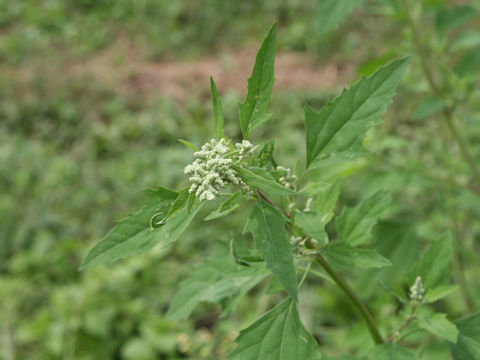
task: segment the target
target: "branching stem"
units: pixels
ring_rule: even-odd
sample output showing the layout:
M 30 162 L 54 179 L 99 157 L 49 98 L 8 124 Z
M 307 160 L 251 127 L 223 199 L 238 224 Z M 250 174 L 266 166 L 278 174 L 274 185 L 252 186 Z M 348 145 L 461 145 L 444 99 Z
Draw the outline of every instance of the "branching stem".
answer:
M 405 10 L 407 21 L 412 31 L 414 42 L 421 61 L 422 67 L 430 87 L 433 93 L 440 98 L 446 99 L 446 97 L 443 91 L 436 83 L 430 64 L 428 52 L 421 39 L 420 31 L 416 22 L 411 14 L 409 4 L 409 0 L 400 0 Z M 448 128 L 459 148 L 461 155 L 471 170 L 475 186 L 476 193 L 480 195 L 480 172 L 473 157 L 470 153 L 465 141 L 460 134 L 453 120 L 453 111 L 451 106 L 446 106 L 443 111 L 443 117 Z
M 376 323 L 372 315 L 356 293 L 349 285 L 343 276 L 339 273 L 333 270 L 324 257 L 320 254 L 315 254 L 315 260 L 327 273 L 336 284 L 345 294 L 349 298 L 360 313 L 370 333 L 373 340 L 377 345 L 384 343 L 383 338 L 380 333 Z M 268 203 L 283 213 L 286 217 L 290 218 L 291 216 L 278 205 L 270 199 L 262 191 L 258 191 L 259 196 Z

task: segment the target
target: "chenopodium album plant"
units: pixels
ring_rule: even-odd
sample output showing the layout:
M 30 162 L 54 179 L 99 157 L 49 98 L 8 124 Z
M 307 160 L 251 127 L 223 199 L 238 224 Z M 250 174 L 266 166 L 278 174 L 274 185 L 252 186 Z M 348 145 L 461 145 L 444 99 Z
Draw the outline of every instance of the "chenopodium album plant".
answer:
M 165 247 L 176 241 L 206 202 L 218 201 L 220 206 L 205 219 L 211 220 L 226 216 L 239 207 L 242 201 L 252 206 L 242 232 L 253 236 L 254 248 L 249 248 L 240 237 L 232 239 L 220 254 L 197 266 L 190 276 L 181 283 L 166 315 L 169 320 L 187 318 L 199 302 L 217 302 L 223 305 L 223 314 L 231 313 L 240 297 L 270 276 L 269 293 L 281 288 L 286 291 L 286 298 L 239 334 L 236 347 L 227 357 L 231 360 L 293 360 L 320 359 L 322 355 L 315 339 L 302 324 L 297 308 L 299 288 L 307 277 L 313 262 L 317 263 L 356 307 L 375 344 L 369 356 L 376 359 L 416 359 L 416 353 L 409 348 L 398 345 L 396 341 L 408 335 L 402 331 L 414 322 L 417 327 L 447 340 L 456 359 L 479 358 L 467 356 L 475 351 L 466 334 L 457 344 L 458 328 L 446 318 L 446 314 L 418 310 L 454 291 L 456 287 L 448 284 L 448 268 L 452 252 L 452 243 L 447 233 L 433 243 L 411 272 L 408 281 L 410 292 L 405 296 L 385 285 L 385 289 L 411 310 L 401 326 L 389 336 L 382 334 L 372 315 L 342 275 L 342 271 L 358 268 L 382 268 L 392 264 L 375 250 L 366 247 L 371 231 L 391 200 L 389 192 L 380 190 L 353 208 L 346 207 L 335 220 L 337 237 L 334 242 L 330 240 L 324 227 L 332 220 L 340 189 L 338 181 L 328 184 L 315 181 L 315 170 L 324 165 L 348 161 L 370 154 L 362 144 L 368 129 L 379 124 L 409 63 L 408 57 L 393 61 L 367 78 L 363 78 L 317 112 L 309 106 L 305 106 L 306 159 L 293 170 L 278 165 L 273 155 L 274 143 L 271 139 L 262 146 L 247 140 L 252 132 L 271 117 L 267 110 L 274 82 L 274 62 L 276 42 L 274 25 L 264 40 L 256 58 L 245 101 L 239 104 L 239 118 L 244 140 L 236 143 L 224 134 L 223 125 L 224 119 L 221 101 L 213 79 L 211 84 L 214 136 L 199 149 L 187 141 L 180 140 L 194 151 L 194 161 L 183 169 L 190 182 L 189 186 L 177 192 L 161 187 L 146 191 L 147 203 L 142 209 L 120 222 L 89 252 L 80 269 L 116 261 L 131 255 L 144 253 L 156 246 Z M 469 324 L 468 318 L 457 323 L 460 328 Z

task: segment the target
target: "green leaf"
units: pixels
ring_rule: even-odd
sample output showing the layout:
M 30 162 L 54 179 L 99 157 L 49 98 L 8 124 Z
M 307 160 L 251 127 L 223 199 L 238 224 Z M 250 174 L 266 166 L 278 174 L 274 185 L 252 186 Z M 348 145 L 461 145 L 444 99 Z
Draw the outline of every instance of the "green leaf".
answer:
M 328 262 L 334 269 L 339 270 L 353 268 L 380 268 L 393 265 L 388 259 L 382 256 L 372 249 L 359 249 L 343 243 L 337 242 L 338 243 L 333 243 L 322 252 Z
M 459 332 L 457 343 L 449 343 L 450 351 L 454 360 L 480 360 L 480 313 L 476 313 L 455 321 L 455 324 Z
M 167 219 L 169 217 L 182 208 L 186 203 L 189 197 L 189 187 L 186 187 L 178 193 L 178 195 L 174 202 L 170 208 L 167 215 Z
M 244 102 L 239 104 L 239 115 L 242 132 L 245 140 L 253 130 L 261 124 L 269 119 L 272 115 L 267 113 L 267 108 L 271 95 L 275 79 L 274 76 L 274 65 L 276 46 L 276 24 L 273 24 L 262 44 L 257 54 L 254 67 L 251 75 L 248 81 L 248 90 L 246 98 Z
M 163 213 L 167 214 L 178 194 L 174 192 L 161 188 L 149 193 L 149 201 L 146 206 L 139 211 L 118 222 L 114 228 L 91 249 L 81 266 L 80 270 L 107 263 L 111 263 L 131 255 L 145 253 L 152 249 L 156 245 L 160 243 L 162 248 L 167 246 L 178 238 L 180 234 L 184 231 L 198 211 L 202 207 L 198 204 L 190 211 L 185 207 L 178 211 L 168 218 L 164 225 L 155 229 L 150 229 L 150 219 L 154 214 Z
M 239 207 L 240 203 L 242 199 L 242 194 L 241 192 L 237 192 L 233 194 L 227 199 L 227 200 L 220 204 L 220 206 L 214 211 L 207 216 L 204 220 L 207 221 L 220 218 L 227 215 Z
M 453 343 L 457 343 L 458 331 L 456 325 L 451 322 L 447 319 L 445 314 L 436 313 L 429 316 L 420 316 L 417 318 L 417 322 L 420 328 L 424 329 L 435 335 L 443 338 Z
M 416 276 L 420 276 L 426 290 L 431 289 L 443 284 L 449 279 L 448 269 L 453 253 L 453 247 L 450 233 L 445 233 L 438 239 L 432 243 L 419 262 L 412 271 L 409 276 L 409 281 L 411 284 L 415 280 Z
M 443 109 L 446 105 L 445 100 L 435 97 L 429 97 L 422 100 L 422 101 L 416 110 L 413 116 L 414 120 L 420 120 L 428 117 Z
M 286 299 L 264 315 L 247 328 L 241 331 L 236 340 L 238 346 L 227 357 L 228 360 L 320 360 L 321 356 L 316 341 L 312 336 L 305 328 L 301 322 L 295 303 L 290 299 Z
M 470 51 L 460 58 L 460 60 L 454 65 L 453 70 L 456 74 L 462 77 L 473 76 L 478 76 L 480 72 L 479 70 L 480 66 L 480 49 L 477 48 Z
M 354 9 L 360 5 L 364 0 L 322 0 L 318 2 L 316 13 L 316 18 L 317 30 L 320 35 L 325 34 L 335 29 L 343 22 L 344 22 Z
M 264 170 L 251 168 L 249 170 L 235 164 L 231 168 L 236 171 L 241 179 L 247 184 L 253 188 L 263 191 L 268 194 L 275 195 L 294 195 L 297 193 L 277 183 L 270 177 L 267 178 Z
M 279 281 L 277 277 L 274 275 L 272 275 L 267 285 L 267 287 L 265 292 L 268 296 L 269 295 L 285 290 L 284 289 L 282 285 Z
M 255 240 L 256 246 L 264 255 L 265 261 L 267 266 L 271 271 L 275 275 L 291 297 L 298 302 L 296 272 L 293 259 L 292 248 L 287 236 L 285 225 L 287 218 L 278 210 L 266 202 L 260 199 L 253 208 L 246 225 L 244 229 L 244 233 L 251 232 Z
M 253 264 L 247 267 L 236 264 L 228 252 L 228 248 L 224 247 L 213 257 L 196 266 L 189 277 L 180 283 L 179 290 L 173 297 L 166 315 L 166 320 L 175 320 L 184 319 L 188 317 L 199 302 L 209 302 L 214 303 L 219 302 L 224 299 L 234 300 L 246 293 L 257 284 L 267 277 L 268 271 L 260 264 Z M 234 310 L 231 306 L 228 310 Z
M 444 32 L 451 29 L 465 25 L 468 21 L 474 17 L 476 13 L 476 9 L 474 7 L 466 5 L 468 6 L 457 6 L 449 8 L 443 8 L 438 14 L 436 18 L 436 24 L 437 28 L 440 32 Z
M 432 303 L 437 301 L 445 297 L 458 290 L 459 287 L 456 285 L 444 285 L 446 286 L 435 287 L 437 288 L 430 289 L 427 291 L 424 299 L 424 303 Z
M 177 141 L 178 141 L 186 146 L 195 152 L 199 151 L 198 150 L 198 148 L 190 142 L 186 140 L 182 139 L 177 139 Z
M 385 210 L 391 202 L 391 196 L 389 192 L 380 190 L 370 197 L 362 201 L 360 204 L 353 208 L 344 207 L 342 213 L 336 220 L 336 225 L 340 241 L 353 246 L 357 246 L 365 242 L 370 238 L 372 229 Z
M 384 344 L 376 346 L 372 351 L 369 358 L 377 360 L 413 360 L 417 359 L 416 354 L 411 350 L 407 348 L 401 346 L 395 343 L 387 343 L 389 344 Z
M 273 139 L 266 143 L 260 151 L 257 157 L 257 163 L 258 167 L 263 167 L 269 164 L 269 163 L 275 168 L 278 166 L 273 157 L 275 142 Z
M 320 244 L 324 245 L 328 243 L 328 239 L 327 234 L 324 227 L 325 226 L 321 221 L 322 217 L 317 213 L 312 211 L 302 212 L 297 210 L 295 214 L 295 224 L 302 229 L 308 235 L 319 242 Z
M 305 106 L 305 119 L 307 154 L 307 168 L 315 162 L 316 166 L 329 163 L 352 160 L 359 157 L 367 155 L 369 151 L 362 147 L 362 143 L 366 133 L 370 127 L 378 125 L 381 121 L 380 116 L 385 112 L 387 107 L 391 102 L 397 87 L 409 62 L 409 58 L 404 58 L 392 62 L 369 77 L 363 78 L 347 90 L 344 90 L 340 96 L 325 105 L 318 114 L 310 106 Z
M 211 93 L 213 109 L 214 121 L 214 137 L 218 140 L 224 136 L 224 116 L 223 109 L 220 97 L 214 81 L 212 77 L 210 77 L 211 87 Z
M 334 215 L 334 211 L 340 192 L 340 185 L 341 181 L 338 180 L 332 184 L 325 189 L 316 193 L 316 197 L 312 203 L 312 208 L 319 216 L 321 223 L 325 225 L 331 220 Z

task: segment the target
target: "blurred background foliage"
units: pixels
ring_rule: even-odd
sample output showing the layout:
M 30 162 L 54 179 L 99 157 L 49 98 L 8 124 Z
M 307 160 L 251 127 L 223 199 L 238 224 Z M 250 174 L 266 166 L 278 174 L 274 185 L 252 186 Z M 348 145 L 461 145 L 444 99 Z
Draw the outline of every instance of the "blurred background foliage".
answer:
M 275 117 L 255 134 L 256 143 L 275 136 L 277 161 L 291 168 L 304 153 L 303 104 L 308 103 L 317 109 L 346 85 L 396 57 L 414 52 L 412 36 L 400 3 L 394 0 L 363 1 L 338 27 L 327 28 L 321 0 L 243 1 L 201 0 L 170 1 L 164 0 L 0 0 L 0 359 L 222 359 L 232 347 L 236 333 L 277 302 L 282 295 L 264 296 L 265 286 L 252 290 L 230 318 L 221 318 L 218 306 L 203 304 L 187 322 L 166 322 L 163 317 L 178 282 L 187 276 L 195 263 L 214 254 L 216 241 L 224 241 L 236 220 L 241 225 L 248 209 L 242 209 L 227 221 L 203 222 L 200 218 L 171 248 L 80 273 L 76 270 L 89 248 L 119 219 L 142 204 L 141 190 L 160 184 L 178 189 L 187 182 L 181 171 L 192 158 L 190 150 L 175 141 L 186 138 L 198 146 L 211 137 L 211 108 L 208 77 L 213 72 L 223 98 L 228 136 L 240 139 L 236 105 L 246 93 L 246 80 L 257 47 L 273 20 L 278 22 L 278 80 L 270 108 Z M 380 287 L 379 281 L 404 287 L 405 275 L 426 244 L 448 229 L 456 232 L 456 247 L 472 304 L 465 304 L 460 291 L 436 305 L 456 317 L 480 306 L 479 255 L 480 247 L 480 197 L 472 188 L 472 176 L 439 116 L 444 102 L 431 93 L 416 55 L 382 127 L 370 132 L 365 144 L 377 154 L 351 163 L 321 168 L 318 175 L 323 181 L 344 177 L 340 206 L 352 205 L 381 188 L 393 191 L 394 200 L 388 216 L 375 229 L 373 243 L 394 265 L 382 270 L 357 272 L 350 280 L 371 308 L 386 334 L 400 324 L 401 305 Z M 456 124 L 480 167 L 480 89 L 479 85 L 480 51 L 479 6 L 466 1 L 424 0 L 414 3 L 413 12 L 422 22 L 422 35 L 442 88 L 447 89 L 456 108 Z M 300 309 L 305 322 L 325 352 L 333 356 L 350 351 L 364 351 L 372 344 L 364 327 L 343 295 L 328 283 L 312 279 L 302 289 Z M 445 343 L 437 342 L 424 348 L 422 359 L 448 359 Z

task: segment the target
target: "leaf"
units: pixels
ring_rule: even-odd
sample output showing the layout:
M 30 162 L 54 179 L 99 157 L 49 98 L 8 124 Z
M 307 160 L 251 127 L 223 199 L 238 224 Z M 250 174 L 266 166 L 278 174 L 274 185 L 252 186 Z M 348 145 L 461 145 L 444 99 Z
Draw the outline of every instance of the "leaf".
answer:
M 220 206 L 214 211 L 207 216 L 204 220 L 207 221 L 220 218 L 227 215 L 239 207 L 240 203 L 242 199 L 242 194 L 241 192 L 237 192 L 233 194 L 227 199 L 227 200 L 220 204 Z
M 466 5 L 467 6 L 456 6 L 449 8 L 443 8 L 438 14 L 436 18 L 436 24 L 437 28 L 440 32 L 444 32 L 451 29 L 465 25 L 468 21 L 474 17 L 476 13 L 476 9 L 474 7 Z
M 223 109 L 220 97 L 214 81 L 212 77 L 210 77 L 211 87 L 211 93 L 213 109 L 214 123 L 214 133 L 215 139 L 219 140 L 220 138 L 224 137 L 224 116 Z
M 370 359 L 381 360 L 413 360 L 417 359 L 416 354 L 411 350 L 407 348 L 401 346 L 395 343 L 387 343 L 389 344 L 384 344 L 376 346 L 372 351 L 370 355 Z
M 239 103 L 239 115 L 242 132 L 245 139 L 258 126 L 269 119 L 272 115 L 267 113 L 267 108 L 271 95 L 275 79 L 274 76 L 274 65 L 276 46 L 276 24 L 273 24 L 262 44 L 257 54 L 252 73 L 248 81 L 248 89 L 246 98 L 244 103 Z
M 314 162 L 316 166 L 329 163 L 352 160 L 359 157 L 367 155 L 369 151 L 362 147 L 362 143 L 368 128 L 381 124 L 380 116 L 385 112 L 387 107 L 391 102 L 397 87 L 409 62 L 409 58 L 404 58 L 392 62 L 379 70 L 369 77 L 363 78 L 332 101 L 327 103 L 318 114 L 310 106 L 305 106 L 305 118 L 307 153 L 307 167 L 311 166 Z
M 453 247 L 450 233 L 445 233 L 440 238 L 433 242 L 420 260 L 409 275 L 409 281 L 411 284 L 415 280 L 416 276 L 420 276 L 426 290 L 431 289 L 443 284 L 449 277 L 448 272 L 448 267 L 453 254 Z
M 154 229 L 150 229 L 150 219 L 154 214 L 162 212 L 167 214 L 174 200 L 178 195 L 177 193 L 161 188 L 155 191 L 151 191 L 149 201 L 146 206 L 139 211 L 118 222 L 114 228 L 91 249 L 80 268 L 81 270 L 105 263 L 111 263 L 128 256 L 147 252 L 159 243 L 163 247 L 167 246 L 178 238 L 185 229 L 201 207 L 198 203 L 190 212 L 185 206 L 169 218 L 162 227 Z
M 308 235 L 319 242 L 320 244 L 324 245 L 328 243 L 328 239 L 327 234 L 324 227 L 325 226 L 321 221 L 322 216 L 315 212 L 310 211 L 302 212 L 297 210 L 295 214 L 295 224 L 302 229 Z
M 462 77 L 473 76 L 479 76 L 480 60 L 480 49 L 477 48 L 470 51 L 460 58 L 460 60 L 454 65 L 453 70 L 456 74 Z
M 261 198 L 256 204 L 248 218 L 246 225 L 244 229 L 244 233 L 251 232 L 254 238 L 257 249 L 261 251 L 264 255 L 265 261 L 267 266 L 271 271 L 275 275 L 291 297 L 298 302 L 296 272 L 293 259 L 292 248 L 287 236 L 285 226 L 287 219 L 281 212 L 263 200 Z
M 178 141 L 186 146 L 195 152 L 199 151 L 198 150 L 198 148 L 190 142 L 186 140 L 182 139 L 177 139 L 177 141 Z
M 417 318 L 417 322 L 420 328 L 424 329 L 435 335 L 443 338 L 453 343 L 457 343 L 458 331 L 456 325 L 451 322 L 447 319 L 445 314 L 436 313 L 426 317 L 420 316 Z
M 391 196 L 389 192 L 381 190 L 370 197 L 362 201 L 360 204 L 353 208 L 344 207 L 342 213 L 336 220 L 336 225 L 340 241 L 353 246 L 357 246 L 368 240 L 371 236 L 371 231 L 372 229 L 391 201 Z
M 283 286 L 282 285 L 279 281 L 277 277 L 274 275 L 272 275 L 267 285 L 267 287 L 265 293 L 265 294 L 270 295 L 284 290 Z
M 420 120 L 428 117 L 443 109 L 446 105 L 445 100 L 435 97 L 430 97 L 423 99 L 413 115 L 414 120 Z
M 338 180 L 325 189 L 315 194 L 316 196 L 312 204 L 312 209 L 318 213 L 321 223 L 325 225 L 331 220 L 334 214 L 334 210 L 340 193 L 340 185 L 341 181 Z
M 260 169 L 246 169 L 234 164 L 231 168 L 236 171 L 241 179 L 247 184 L 253 188 L 258 189 L 272 195 L 294 195 L 297 193 L 275 182 L 271 177 L 267 178 L 264 174 L 257 170 L 262 170 Z
M 345 21 L 347 17 L 351 14 L 351 12 L 363 2 L 363 0 L 322 0 L 318 2 L 316 13 L 316 18 L 317 30 L 320 35 L 325 34 L 337 28 L 341 23 Z
M 178 195 L 174 202 L 170 208 L 167 215 L 167 219 L 169 217 L 179 210 L 184 206 L 187 201 L 189 197 L 189 187 L 186 187 L 178 193 Z
M 228 360 L 320 360 L 321 356 L 316 341 L 312 336 L 305 328 L 301 322 L 295 303 L 290 299 L 286 299 L 264 315 L 247 328 L 241 331 L 236 340 L 237 346 L 227 357 Z
M 171 301 L 166 317 L 167 321 L 174 320 L 184 319 L 189 316 L 197 304 L 201 302 L 208 302 L 215 303 L 225 299 L 233 300 L 248 292 L 252 288 L 268 276 L 268 271 L 260 264 L 254 264 L 247 267 L 236 264 L 228 253 L 228 248 L 224 247 L 213 257 L 196 266 L 195 267 L 189 277 L 180 283 L 179 289 Z M 234 310 L 231 306 L 229 310 Z
M 332 267 L 337 270 L 353 268 L 380 268 L 393 265 L 388 259 L 382 256 L 372 249 L 359 249 L 346 244 L 337 242 L 338 243 L 333 243 L 323 251 L 325 258 Z
M 269 164 L 269 163 L 275 168 L 278 166 L 273 157 L 275 142 L 273 139 L 266 143 L 260 151 L 257 157 L 257 163 L 258 167 L 263 167 Z
M 454 322 L 459 332 L 457 343 L 449 343 L 450 351 L 454 360 L 480 360 L 480 313 L 476 313 L 465 317 Z
M 445 297 L 458 290 L 459 287 L 456 285 L 444 285 L 446 286 L 435 287 L 437 288 L 430 289 L 427 291 L 423 302 L 426 303 L 432 303 L 437 301 Z

